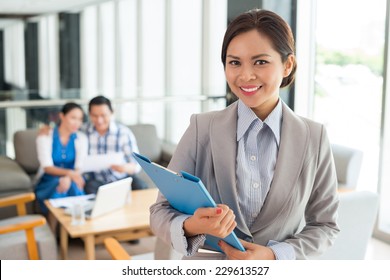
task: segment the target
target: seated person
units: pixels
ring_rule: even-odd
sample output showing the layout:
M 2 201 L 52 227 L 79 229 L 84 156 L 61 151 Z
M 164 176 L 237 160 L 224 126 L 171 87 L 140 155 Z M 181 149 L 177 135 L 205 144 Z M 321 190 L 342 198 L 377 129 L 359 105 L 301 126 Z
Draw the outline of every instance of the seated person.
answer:
M 47 214 L 48 210 L 44 204 L 44 200 L 52 198 L 56 198 L 81 195 L 85 194 L 84 190 L 85 182 L 79 170 L 87 153 L 87 139 L 84 133 L 78 131 L 82 124 L 84 114 L 82 108 L 76 103 L 71 102 L 64 105 L 59 115 L 60 119 L 60 123 L 52 130 L 47 134 L 40 134 L 36 141 L 38 157 L 40 168 L 38 172 L 38 182 L 35 188 L 36 197 L 43 214 Z
M 89 155 L 116 153 L 121 152 L 124 156 L 124 164 L 112 165 L 111 168 L 97 172 L 90 172 L 83 175 L 86 180 L 85 193 L 96 193 L 100 186 L 129 176 L 133 178 L 132 187 L 133 190 L 143 189 L 147 188 L 147 184 L 136 175 L 142 170 L 131 153 L 138 152 L 138 148 L 135 137 L 129 128 L 113 120 L 113 109 L 110 100 L 103 96 L 96 96 L 89 103 L 89 112 L 90 122 L 83 125 L 82 130 L 86 133 L 89 145 L 88 150 Z

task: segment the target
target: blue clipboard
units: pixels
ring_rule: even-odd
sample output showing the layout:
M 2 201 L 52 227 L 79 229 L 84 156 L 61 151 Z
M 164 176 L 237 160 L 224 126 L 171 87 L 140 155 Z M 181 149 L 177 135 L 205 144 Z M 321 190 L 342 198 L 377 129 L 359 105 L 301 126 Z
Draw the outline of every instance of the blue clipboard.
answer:
M 133 153 L 137 161 L 146 173 L 152 180 L 171 205 L 172 207 L 181 212 L 186 214 L 191 215 L 200 207 L 215 207 L 217 206 L 213 199 L 199 178 L 183 171 L 179 174 L 157 164 L 152 162 L 146 157 L 136 153 Z M 233 231 L 232 233 L 223 239 L 228 244 L 242 251 L 246 251 Z M 205 244 L 213 249 L 222 252 L 217 242 L 222 238 L 215 237 L 207 234 Z

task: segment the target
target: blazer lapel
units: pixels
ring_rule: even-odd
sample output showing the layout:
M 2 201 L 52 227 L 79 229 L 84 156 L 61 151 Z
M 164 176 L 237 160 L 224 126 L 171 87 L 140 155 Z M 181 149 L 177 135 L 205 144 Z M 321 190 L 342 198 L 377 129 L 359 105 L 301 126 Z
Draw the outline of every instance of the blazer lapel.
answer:
M 281 136 L 280 147 L 272 183 L 264 204 L 261 211 L 251 229 L 251 233 L 257 231 L 270 225 L 286 205 L 292 193 L 302 167 L 306 151 L 307 143 L 309 139 L 309 132 L 306 124 L 298 117 L 283 103 L 283 118 Z
M 211 148 L 218 193 L 223 204 L 227 204 L 234 212 L 236 216 L 237 228 L 242 232 L 248 235 L 251 235 L 243 217 L 239 206 L 236 188 L 236 165 L 237 143 L 236 137 L 237 125 L 237 101 L 214 117 L 211 124 L 210 135 Z

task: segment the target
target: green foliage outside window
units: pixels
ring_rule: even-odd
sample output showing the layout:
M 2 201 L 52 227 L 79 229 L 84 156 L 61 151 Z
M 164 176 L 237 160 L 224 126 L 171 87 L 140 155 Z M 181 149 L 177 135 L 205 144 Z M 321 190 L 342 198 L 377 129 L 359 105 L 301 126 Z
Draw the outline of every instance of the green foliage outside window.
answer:
M 325 49 L 318 45 L 317 50 L 317 64 L 331 64 L 335 65 L 344 66 L 350 64 L 359 64 L 364 65 L 371 69 L 371 70 L 375 75 L 382 76 L 383 68 L 383 50 L 380 55 L 371 55 L 364 53 L 360 51 L 353 51 L 347 52 L 343 51 Z

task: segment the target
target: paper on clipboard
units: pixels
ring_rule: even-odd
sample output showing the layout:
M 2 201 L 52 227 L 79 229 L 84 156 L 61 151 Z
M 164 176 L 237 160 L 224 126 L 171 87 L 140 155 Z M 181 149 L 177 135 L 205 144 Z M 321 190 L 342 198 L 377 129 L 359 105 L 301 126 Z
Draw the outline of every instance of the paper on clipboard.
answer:
M 81 169 L 82 172 L 97 172 L 105 169 L 109 169 L 112 165 L 116 165 L 125 164 L 124 153 L 121 152 L 117 152 L 115 153 L 99 154 L 93 155 L 89 155 L 85 158 L 82 166 Z

